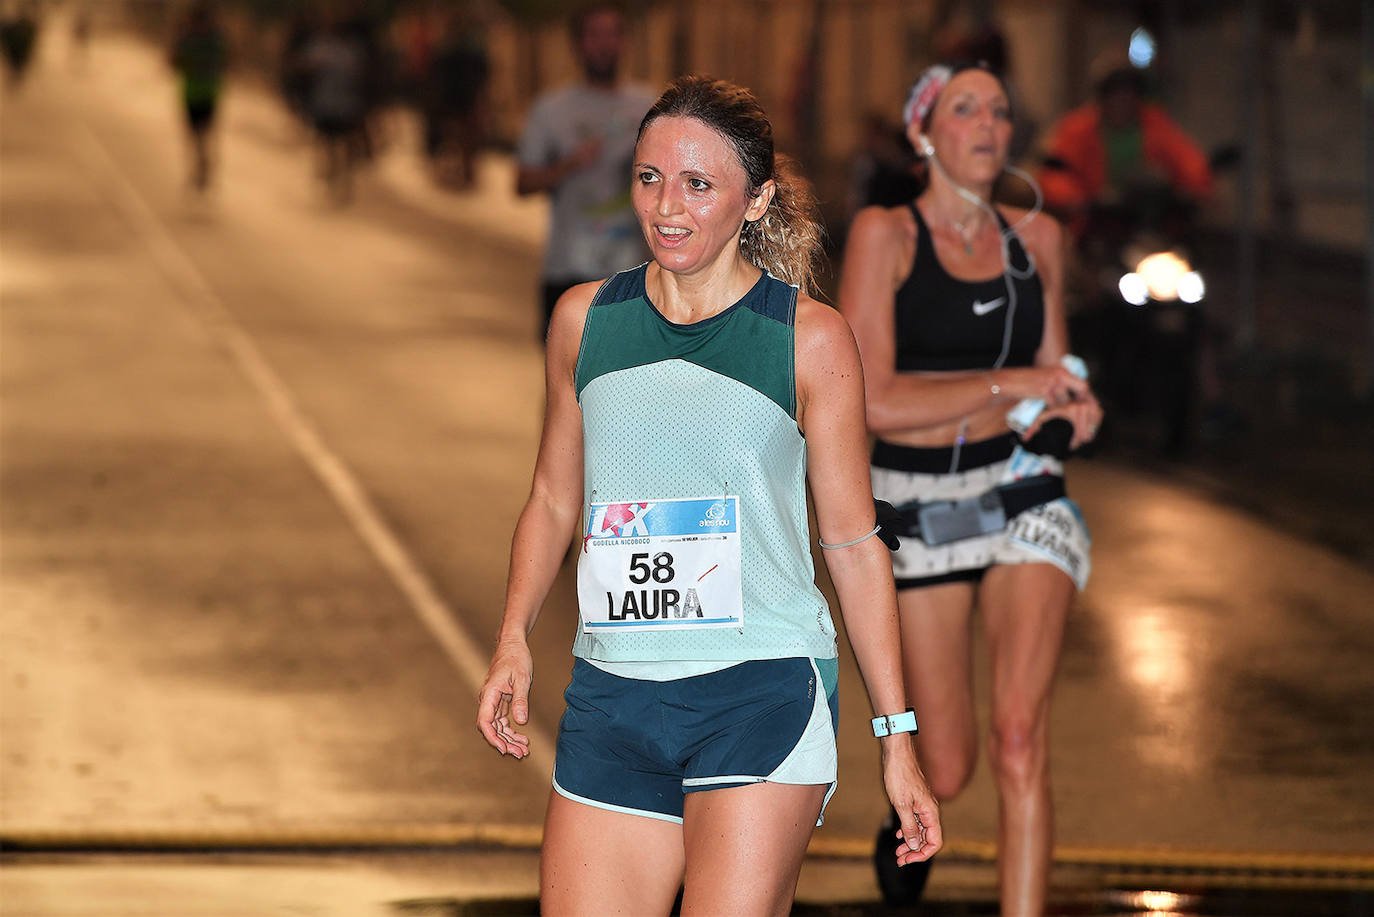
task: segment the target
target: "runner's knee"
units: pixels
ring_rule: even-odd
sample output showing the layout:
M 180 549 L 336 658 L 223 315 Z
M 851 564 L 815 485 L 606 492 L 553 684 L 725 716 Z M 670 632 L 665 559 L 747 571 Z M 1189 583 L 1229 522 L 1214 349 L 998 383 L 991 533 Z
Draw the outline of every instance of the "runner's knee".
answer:
M 989 744 L 991 761 L 1000 783 L 1015 786 L 1033 786 L 1043 777 L 1047 766 L 1047 751 L 1044 730 L 1033 715 L 1014 714 L 995 717 Z

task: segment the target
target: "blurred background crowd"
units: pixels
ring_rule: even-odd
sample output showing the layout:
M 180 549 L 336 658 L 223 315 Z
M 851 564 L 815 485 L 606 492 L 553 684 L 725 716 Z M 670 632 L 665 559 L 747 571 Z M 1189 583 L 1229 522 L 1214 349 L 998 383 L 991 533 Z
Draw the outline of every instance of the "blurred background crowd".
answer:
M 753 88 L 771 114 L 781 149 L 797 157 L 819 190 L 834 253 L 840 251 L 848 221 L 861 205 L 905 201 L 920 181 L 920 168 L 900 125 L 900 105 L 913 76 L 935 59 L 981 58 L 1005 75 L 1017 108 L 1013 159 L 1040 178 L 1052 210 L 1078 232 L 1068 297 L 1076 344 L 1103 373 L 1112 419 L 1103 442 L 1147 460 L 1190 457 L 1244 502 L 1257 490 L 1242 468 L 1253 441 L 1270 443 L 1267 460 L 1310 483 L 1299 456 L 1285 454 L 1288 429 L 1343 468 L 1368 448 L 1368 406 L 1374 386 L 1374 302 L 1369 283 L 1367 100 L 1361 98 L 1361 5 L 1333 0 L 1237 0 L 1215 3 L 1060 0 L 689 0 L 669 4 L 635 0 L 620 5 L 626 13 L 620 76 L 654 91 L 678 72 L 709 72 Z M 321 176 L 336 203 L 349 201 L 354 172 L 383 150 L 406 146 L 425 160 L 436 194 L 471 191 L 480 158 L 510 156 L 537 95 L 581 78 L 579 52 L 567 31 L 573 0 L 268 0 L 75 2 L 63 21 L 75 59 L 95 29 L 129 30 L 164 46 L 183 76 L 187 105 L 205 112 L 224 74 L 271 88 L 314 140 Z M 1125 181 L 1084 194 L 1064 170 L 1115 73 L 1115 86 L 1164 119 L 1202 163 L 1154 183 Z M 1179 252 L 1187 263 L 1173 266 L 1203 279 L 1194 299 L 1129 308 L 1140 292 L 1119 287 L 1144 255 L 1156 249 Z M 15 87 L 52 5 L 8 0 L 0 33 Z M 1358 554 L 1356 525 L 1324 534 Z M 1002 196 L 1028 204 L 1028 186 L 1008 179 Z M 1362 498 L 1374 498 L 1374 483 L 1361 475 L 1348 484 Z M 209 183 L 208 153 L 198 145 L 197 181 Z M 227 185 L 253 180 L 242 172 L 224 176 Z M 1309 486 L 1298 502 L 1327 499 Z

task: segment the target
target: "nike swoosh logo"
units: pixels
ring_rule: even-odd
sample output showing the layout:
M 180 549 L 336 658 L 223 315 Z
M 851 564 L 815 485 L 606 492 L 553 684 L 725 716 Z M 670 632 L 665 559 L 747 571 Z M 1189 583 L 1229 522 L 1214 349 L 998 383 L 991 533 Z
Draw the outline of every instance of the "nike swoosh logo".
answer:
M 1000 297 L 987 303 L 977 299 L 972 305 L 972 310 L 976 316 L 984 316 L 994 311 L 1003 305 L 1006 301 L 1006 297 Z

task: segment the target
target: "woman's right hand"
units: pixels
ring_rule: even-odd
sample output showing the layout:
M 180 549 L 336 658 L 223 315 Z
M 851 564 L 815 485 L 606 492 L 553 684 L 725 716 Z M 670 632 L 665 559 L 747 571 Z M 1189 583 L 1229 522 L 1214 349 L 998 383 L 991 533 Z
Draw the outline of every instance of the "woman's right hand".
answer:
M 993 382 L 999 387 L 1001 397 L 1016 401 L 1027 398 L 1043 400 L 1048 406 L 1055 407 L 1067 404 L 1076 399 L 1090 397 L 1091 390 L 1087 381 L 1076 376 L 1060 365 L 1002 369 L 992 372 Z
M 529 692 L 532 681 L 532 656 L 525 641 L 519 638 L 501 638 L 498 643 L 492 659 L 487 677 L 479 693 L 478 727 L 486 741 L 504 755 L 509 754 L 519 759 L 529 754 L 529 738 L 515 730 L 515 726 L 524 726 L 529 720 Z

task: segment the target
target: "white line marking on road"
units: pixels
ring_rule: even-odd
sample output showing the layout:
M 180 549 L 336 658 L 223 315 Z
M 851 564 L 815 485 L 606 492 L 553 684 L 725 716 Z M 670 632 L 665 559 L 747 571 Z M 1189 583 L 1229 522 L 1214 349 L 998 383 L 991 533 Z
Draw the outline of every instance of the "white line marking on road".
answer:
M 187 253 L 181 247 L 108 150 L 85 122 L 78 121 L 85 146 L 94 154 L 95 164 L 112 179 L 125 217 L 146 234 L 152 254 L 184 294 L 184 300 L 266 403 L 270 414 L 334 500 L 348 521 L 388 574 L 476 695 L 487 675 L 488 655 L 467 633 L 417 561 L 379 513 L 370 497 L 343 460 L 329 447 L 300 408 L 287 387 Z M 552 775 L 554 742 L 548 731 L 532 723 L 522 728 L 531 740 L 530 758 L 539 769 Z

